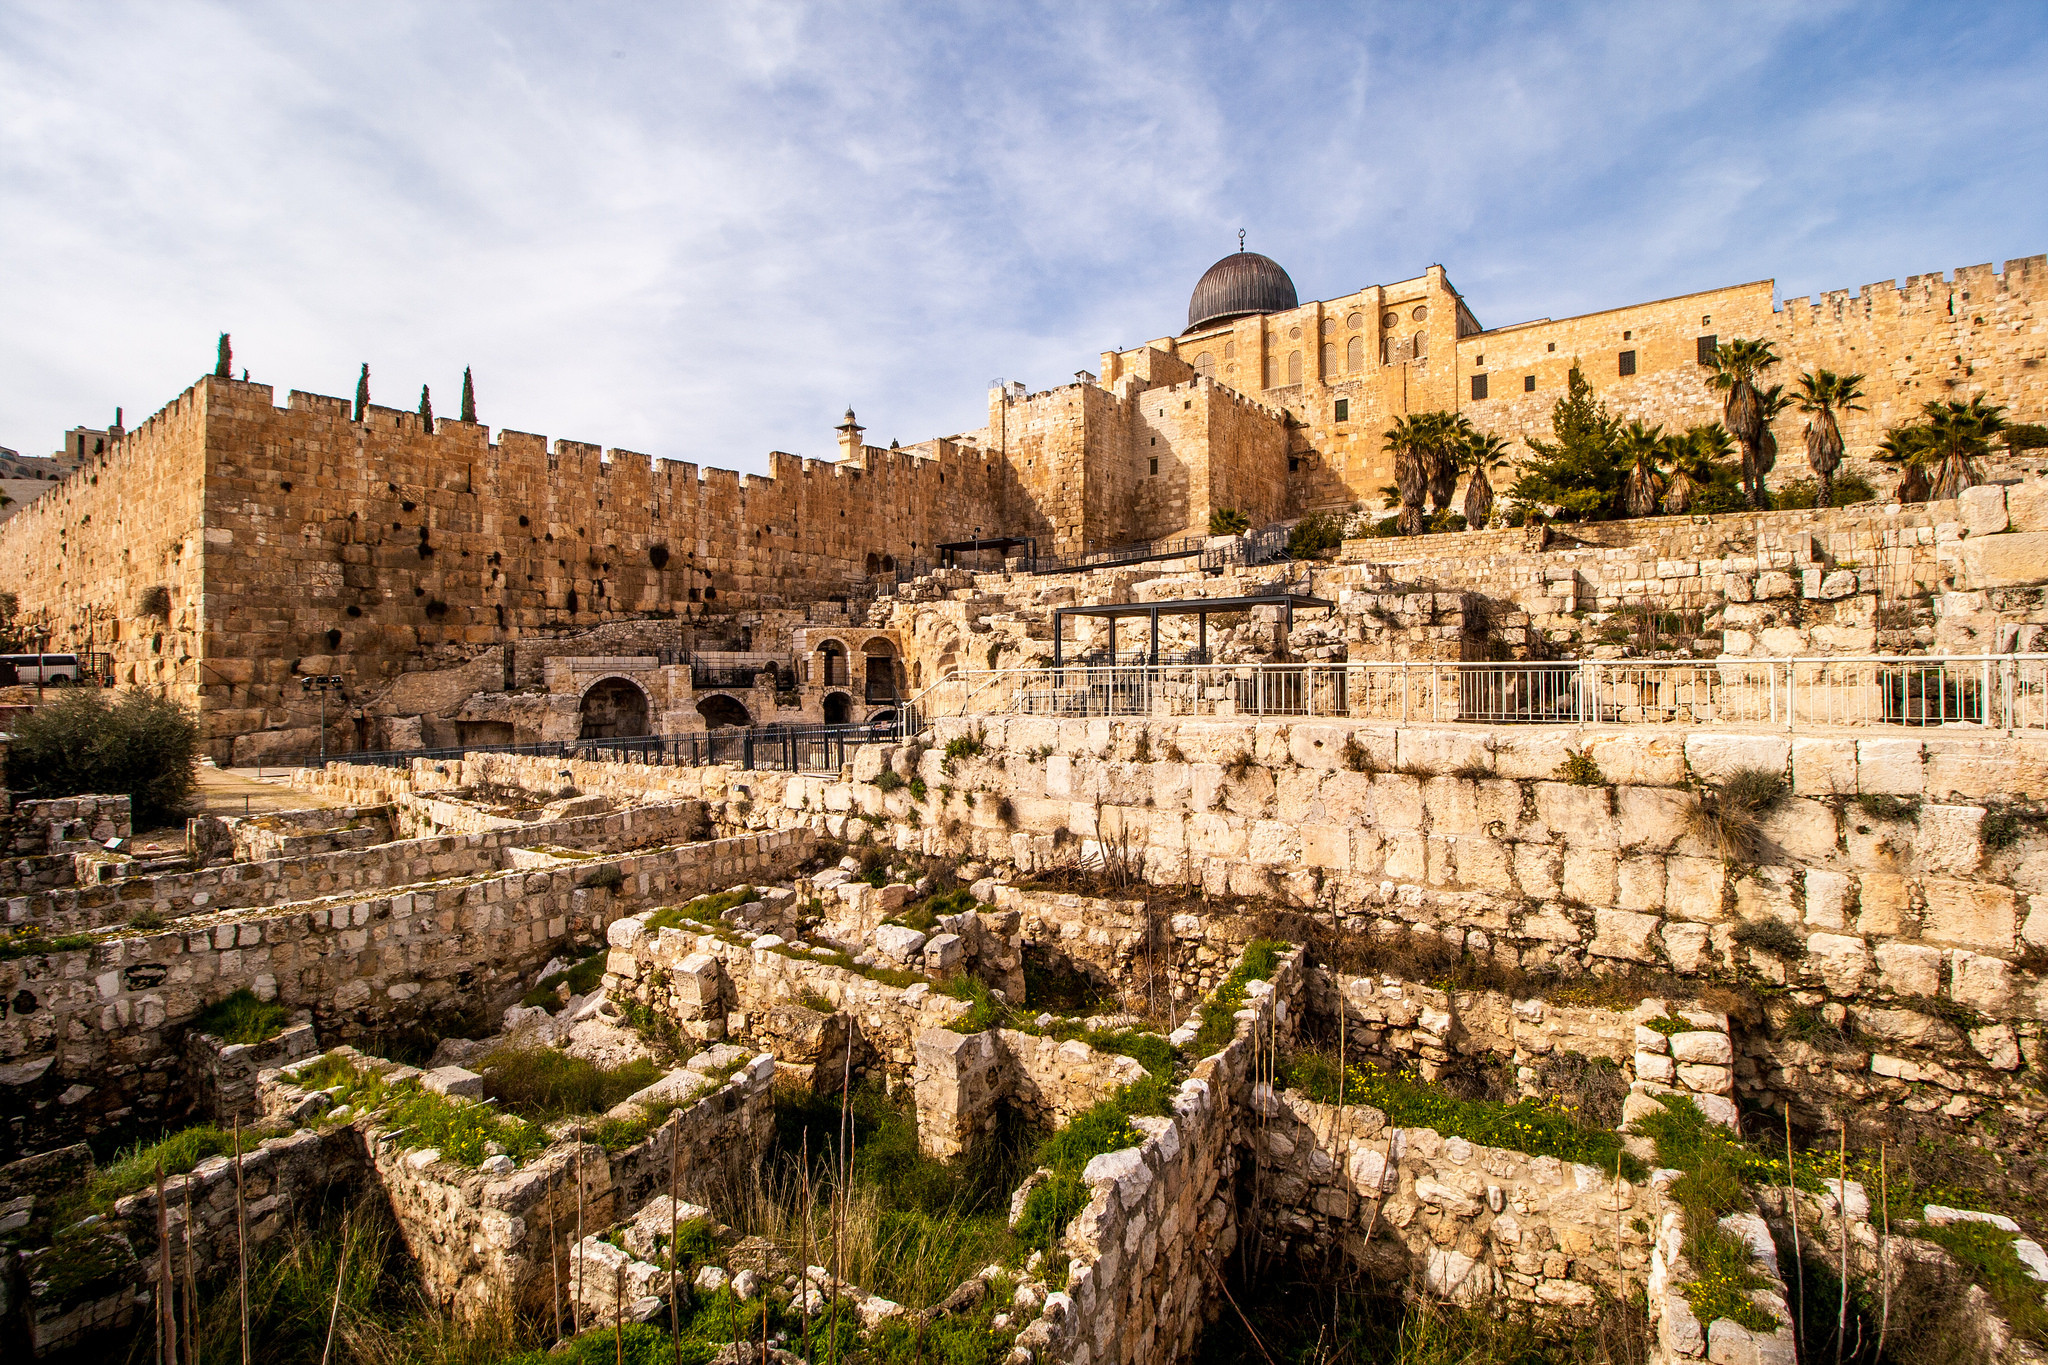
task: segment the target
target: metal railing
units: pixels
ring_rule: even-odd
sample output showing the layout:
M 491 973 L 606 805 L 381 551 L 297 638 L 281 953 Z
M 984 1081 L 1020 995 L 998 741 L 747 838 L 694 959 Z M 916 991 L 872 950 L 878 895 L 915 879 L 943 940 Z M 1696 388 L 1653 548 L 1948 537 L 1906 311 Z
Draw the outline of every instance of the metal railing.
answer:
M 1201 556 L 1206 539 L 1191 537 L 1164 541 L 1142 542 L 1066 555 L 1041 555 L 1030 560 L 1030 572 L 1036 575 L 1073 572 L 1147 561 Z
M 990 715 L 1213 717 L 1274 715 L 1434 723 L 1734 725 L 1788 729 L 1961 726 L 1993 730 L 2048 730 L 2048 654 L 2017 655 L 1821 657 L 1671 661 L 1155 664 L 1139 660 L 957 673 L 921 693 L 915 703 L 923 716 Z
M 333 760 L 351 764 L 405 768 L 415 760 L 446 761 L 476 754 L 509 754 L 561 760 L 601 761 L 652 766 L 704 766 L 719 764 L 758 770 L 797 771 L 835 771 L 848 761 L 850 749 L 858 744 L 897 741 L 922 728 L 915 711 L 906 705 L 885 718 L 859 724 L 802 726 L 731 727 L 679 735 L 594 739 L 518 745 L 473 744 L 409 750 L 364 752 L 335 755 Z

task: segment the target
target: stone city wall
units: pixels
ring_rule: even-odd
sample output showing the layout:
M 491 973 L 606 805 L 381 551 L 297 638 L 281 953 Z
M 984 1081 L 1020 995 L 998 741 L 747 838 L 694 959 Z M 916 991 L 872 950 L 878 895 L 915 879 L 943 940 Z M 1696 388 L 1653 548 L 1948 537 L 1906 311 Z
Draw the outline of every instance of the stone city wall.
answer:
M 809 837 L 790 831 L 602 857 L 566 866 L 453 878 L 398 893 L 310 908 L 211 915 L 175 930 L 106 938 L 88 946 L 0 962 L 0 1059 L 8 1080 L 9 1143 L 33 1149 L 82 1131 L 169 1119 L 179 1101 L 176 1042 L 183 1027 L 210 1004 L 244 987 L 293 1009 L 309 1010 L 321 1035 L 330 1039 L 363 1037 L 441 1013 L 463 1013 L 513 994 L 568 943 L 596 938 L 618 916 L 740 882 L 776 876 L 810 855 Z M 624 877 L 616 889 L 586 887 L 590 875 L 610 866 Z
M 538 847 L 599 851 L 689 839 L 702 827 L 701 808 L 693 802 L 638 807 L 620 812 L 464 834 L 382 843 L 369 847 L 220 865 L 189 872 L 163 873 L 13 896 L 4 903 L 8 925 L 35 924 L 54 934 L 77 933 L 121 924 L 144 912 L 175 919 L 239 909 L 280 906 L 446 878 L 483 876 L 510 870 L 513 850 Z
M 88 866 L 108 856 L 104 847 L 110 840 L 127 838 L 132 833 L 129 796 L 86 795 L 42 800 L 15 799 L 8 796 L 6 813 L 0 819 L 0 893 L 21 893 L 74 884 L 78 880 L 82 854 Z
M 1800 735 L 1558 726 L 1510 731 L 1311 722 L 1114 722 L 999 718 L 935 721 L 936 744 L 978 733 L 985 750 L 942 774 L 940 748 L 924 753 L 925 781 L 1008 792 L 1007 812 L 984 800 L 946 824 L 931 816 L 891 824 L 900 845 L 1037 867 L 1127 836 L 1151 883 L 1327 907 L 1353 932 L 1412 924 L 1533 969 L 1644 965 L 1688 975 L 1748 970 L 1814 1001 L 1878 1013 L 1920 1000 L 1954 1003 L 1980 1020 L 1966 1049 L 1932 1077 L 1977 1103 L 2015 1095 L 2009 1072 L 2041 1053 L 2048 998 L 2020 957 L 2048 935 L 2038 883 L 2042 837 L 2022 821 L 2016 842 L 1994 848 L 1980 834 L 1987 815 L 2005 803 L 2048 797 L 2048 740 L 2036 734 Z M 1689 827 L 1699 792 L 1749 767 L 1784 775 L 1788 794 L 1761 819 L 1763 850 L 1754 866 L 1731 862 Z M 1792 932 L 1797 954 L 1746 946 L 1737 926 L 1771 920 Z M 1923 1077 L 1881 1050 L 1868 1060 L 1874 1075 L 1915 1085 Z M 1599 774 L 1592 786 L 1558 779 L 1568 756 L 1589 758 Z M 1187 761 L 1137 761 L 1138 736 L 1152 755 L 1179 751 Z
M 393 840 L 394 809 L 388 804 L 280 812 L 263 816 L 222 818 L 231 838 L 234 862 L 247 863 L 365 848 Z
M 944 1160 L 970 1150 L 980 1138 L 995 1131 L 1005 1107 L 1047 1130 L 1055 1129 L 1147 1075 L 1144 1066 L 1128 1056 L 1098 1051 L 1079 1040 L 1059 1040 L 1001 1027 L 970 1035 L 938 1027 L 916 1039 L 915 1090 L 919 1144 L 927 1155 Z

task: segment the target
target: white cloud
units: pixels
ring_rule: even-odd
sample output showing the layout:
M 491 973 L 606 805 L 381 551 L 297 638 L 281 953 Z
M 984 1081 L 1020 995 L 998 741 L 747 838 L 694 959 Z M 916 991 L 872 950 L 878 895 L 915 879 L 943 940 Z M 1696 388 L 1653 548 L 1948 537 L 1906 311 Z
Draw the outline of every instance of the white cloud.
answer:
M 1013 9 L 436 5 L 16 4 L 0 3 L 0 443 L 42 453 L 66 425 L 152 411 L 210 365 L 214 331 L 233 330 L 239 363 L 278 387 L 346 394 L 367 359 L 377 400 L 410 407 L 424 381 L 451 412 L 463 365 L 475 365 L 483 417 L 496 424 L 757 471 L 771 446 L 827 455 L 840 408 L 854 401 L 875 440 L 913 440 L 978 424 L 989 377 L 1056 383 L 1104 349 L 1176 330 L 1193 280 L 1246 229 L 1315 298 L 1444 263 L 1488 323 L 1567 313 L 1775 274 L 1790 292 L 2040 250 L 2047 211 L 2021 169 L 2041 160 L 2043 17 L 2025 6 L 1957 15 L 1787 6 L 1443 6 L 1424 11 L 1153 5 Z

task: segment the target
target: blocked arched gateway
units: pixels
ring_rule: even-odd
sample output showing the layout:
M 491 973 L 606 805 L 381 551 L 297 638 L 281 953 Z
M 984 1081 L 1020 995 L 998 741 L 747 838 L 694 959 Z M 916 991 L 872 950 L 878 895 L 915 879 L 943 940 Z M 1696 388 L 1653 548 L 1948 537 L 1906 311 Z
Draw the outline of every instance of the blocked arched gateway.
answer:
M 850 723 L 851 718 L 852 698 L 845 692 L 834 692 L 826 695 L 823 700 L 823 718 L 825 723 L 834 725 Z
M 607 677 L 592 684 L 584 693 L 579 705 L 581 721 L 579 736 L 585 739 L 634 737 L 649 735 L 649 703 L 646 693 L 633 681 L 620 677 Z
M 708 728 L 744 727 L 752 725 L 752 718 L 746 707 L 735 698 L 721 694 L 713 694 L 698 701 L 697 710 Z

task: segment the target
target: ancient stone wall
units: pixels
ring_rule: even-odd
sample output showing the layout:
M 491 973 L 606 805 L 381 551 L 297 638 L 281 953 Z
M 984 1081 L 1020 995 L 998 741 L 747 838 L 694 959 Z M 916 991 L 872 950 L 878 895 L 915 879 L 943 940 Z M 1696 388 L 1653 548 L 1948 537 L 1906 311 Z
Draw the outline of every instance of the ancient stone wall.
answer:
M 0 961 L 0 1064 L 6 1065 L 10 1146 L 34 1148 L 80 1132 L 170 1118 L 179 1096 L 177 1041 L 200 1010 L 240 988 L 311 1013 L 323 1038 L 357 1039 L 441 1013 L 463 1013 L 508 997 L 569 942 L 594 940 L 618 916 L 782 871 L 809 855 L 810 838 L 790 831 L 609 856 L 547 869 L 446 878 L 409 890 L 280 911 L 260 909 L 212 915 L 173 930 L 104 938 L 89 946 Z M 593 873 L 616 867 L 623 878 L 617 889 L 586 886 Z

